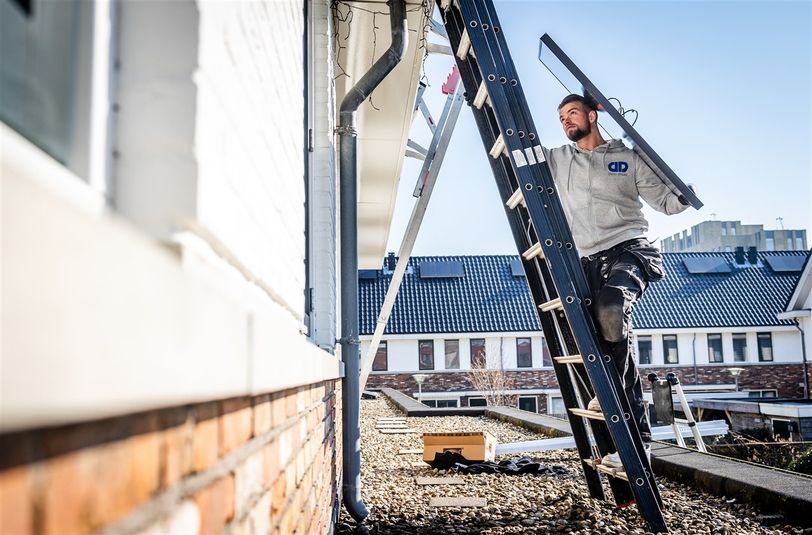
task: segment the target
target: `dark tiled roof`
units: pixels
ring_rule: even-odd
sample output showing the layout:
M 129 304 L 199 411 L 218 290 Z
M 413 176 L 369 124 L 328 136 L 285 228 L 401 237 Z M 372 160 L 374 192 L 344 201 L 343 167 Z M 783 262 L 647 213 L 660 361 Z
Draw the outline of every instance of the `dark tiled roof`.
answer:
M 536 331 L 540 329 L 525 279 L 511 275 L 510 262 L 518 257 L 506 255 L 482 256 L 412 257 L 390 317 L 385 334 L 454 333 Z M 765 261 L 768 256 L 793 256 L 806 252 L 759 252 L 759 266 L 733 269 L 731 273 L 690 274 L 682 262 L 684 258 L 722 257 L 732 265 L 734 261 L 733 253 L 663 253 L 667 274 L 663 281 L 651 285 L 646 295 L 637 305 L 632 322 L 638 328 L 732 327 L 785 325 L 790 323 L 777 320 L 775 314 L 782 311 L 799 277 L 799 272 L 773 272 Z M 359 282 L 360 334 L 372 334 L 392 274 L 379 271 L 377 278 L 361 278 Z M 458 261 L 463 264 L 465 273 L 462 278 L 421 279 L 418 271 L 421 262 Z

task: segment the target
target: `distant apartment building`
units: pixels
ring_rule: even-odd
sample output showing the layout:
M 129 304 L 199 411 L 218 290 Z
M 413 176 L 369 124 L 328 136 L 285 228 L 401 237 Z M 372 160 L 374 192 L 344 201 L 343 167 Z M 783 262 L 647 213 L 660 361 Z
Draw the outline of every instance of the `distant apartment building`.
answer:
M 763 225 L 743 224 L 739 221 L 722 221 L 708 220 L 700 223 L 660 241 L 662 252 L 732 252 L 738 247 L 748 248 L 753 247 L 760 251 L 807 250 L 806 230 L 786 229 L 765 230 Z
M 664 253 L 667 277 L 651 286 L 634 311 L 634 344 L 642 374 L 676 372 L 691 399 L 708 396 L 799 398 L 805 396 L 808 372 L 801 334 L 793 317 L 778 316 L 786 310 L 791 296 L 801 309 L 804 302 L 810 283 L 798 283 L 809 253 L 755 252 L 740 258 L 734 253 Z M 371 388 L 392 387 L 417 398 L 418 388 L 414 375 L 423 374 L 421 402 L 434 407 L 457 407 L 485 405 L 485 395 L 473 385 L 471 372 L 480 368 L 501 369 L 508 375 L 509 392 L 521 409 L 561 416 L 565 410 L 550 357 L 518 256 L 450 256 L 446 257 L 412 257 L 377 352 L 367 386 Z M 364 270 L 359 273 L 360 337 L 364 354 L 370 343 L 378 314 L 393 273 L 386 265 L 380 270 Z

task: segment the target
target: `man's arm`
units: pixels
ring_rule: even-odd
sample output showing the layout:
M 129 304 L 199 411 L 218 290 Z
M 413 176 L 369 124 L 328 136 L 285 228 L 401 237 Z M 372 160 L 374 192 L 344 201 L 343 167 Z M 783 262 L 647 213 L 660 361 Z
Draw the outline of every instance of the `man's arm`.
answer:
M 667 215 L 673 215 L 684 211 L 689 205 L 687 202 L 683 203 L 680 195 L 671 191 L 671 190 L 638 155 L 635 155 L 635 162 L 636 168 L 635 173 L 637 189 L 640 196 L 646 203 L 656 210 Z

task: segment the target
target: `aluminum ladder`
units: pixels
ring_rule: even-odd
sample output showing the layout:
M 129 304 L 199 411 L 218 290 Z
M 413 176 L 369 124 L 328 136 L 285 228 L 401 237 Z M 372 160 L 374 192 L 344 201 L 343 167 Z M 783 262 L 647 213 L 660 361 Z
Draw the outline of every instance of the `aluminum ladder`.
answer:
M 602 351 L 589 310 L 591 304 L 589 290 L 554 183 L 499 21 L 492 0 L 441 0 L 440 6 L 444 24 L 466 93 L 465 97 L 473 112 L 522 262 L 526 277 L 549 348 L 590 494 L 595 499 L 605 499 L 600 475 L 607 477 L 616 503 L 623 506 L 634 501 L 652 532 L 668 532 L 662 512 L 662 501 L 635 422 L 610 355 Z M 622 469 L 601 464 L 599 458 L 616 450 L 622 462 Z M 594 393 L 604 410 L 598 413 L 584 408 Z

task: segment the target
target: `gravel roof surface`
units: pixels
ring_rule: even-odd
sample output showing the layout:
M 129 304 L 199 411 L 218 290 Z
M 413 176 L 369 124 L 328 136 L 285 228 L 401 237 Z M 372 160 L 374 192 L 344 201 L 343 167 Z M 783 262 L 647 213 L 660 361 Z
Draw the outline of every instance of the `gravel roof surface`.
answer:
M 377 418 L 404 416 L 387 399 L 362 400 L 362 495 L 371 512 L 364 524 L 370 533 L 422 533 L 426 534 L 471 533 L 493 534 L 518 533 L 646 533 L 646 525 L 634 507 L 618 510 L 611 501 L 592 500 L 589 496 L 574 449 L 528 454 L 532 459 L 549 465 L 558 464 L 569 468 L 569 475 L 559 476 L 544 475 L 460 474 L 413 466 L 422 461 L 422 455 L 398 455 L 399 450 L 422 448 L 421 434 L 384 434 L 375 429 Z M 672 533 L 693 534 L 717 533 L 730 534 L 804 533 L 803 529 L 786 526 L 763 527 L 757 519 L 758 512 L 750 506 L 699 492 L 688 487 L 660 478 L 658 482 L 665 505 L 666 520 Z M 501 443 L 544 438 L 541 434 L 486 417 L 422 417 L 406 419 L 409 428 L 422 432 L 469 431 L 489 431 Z M 484 508 L 449 508 L 429 507 L 429 500 L 435 497 L 475 497 L 488 499 Z M 421 476 L 462 478 L 463 485 L 419 486 L 414 479 Z M 342 508 L 337 533 L 352 533 L 357 525 Z

